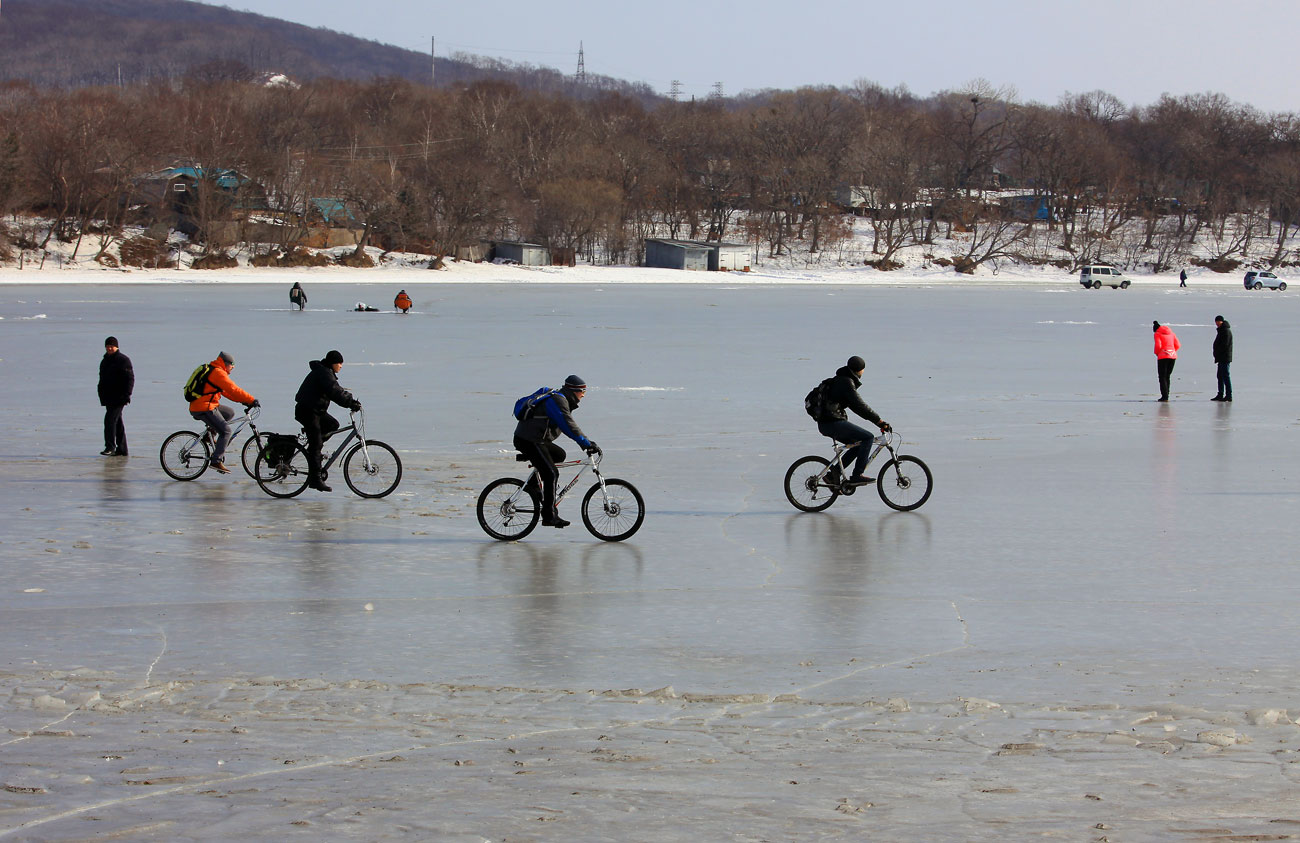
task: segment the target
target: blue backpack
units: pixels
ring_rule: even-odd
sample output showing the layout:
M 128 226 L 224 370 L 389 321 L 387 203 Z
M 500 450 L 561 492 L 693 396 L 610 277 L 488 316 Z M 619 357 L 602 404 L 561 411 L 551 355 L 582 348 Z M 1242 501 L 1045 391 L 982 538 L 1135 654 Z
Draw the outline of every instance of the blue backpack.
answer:
M 542 401 L 552 395 L 557 394 L 560 390 L 547 387 L 543 387 L 530 394 L 520 398 L 515 402 L 513 414 L 518 421 L 522 421 L 530 416 L 533 409 Z

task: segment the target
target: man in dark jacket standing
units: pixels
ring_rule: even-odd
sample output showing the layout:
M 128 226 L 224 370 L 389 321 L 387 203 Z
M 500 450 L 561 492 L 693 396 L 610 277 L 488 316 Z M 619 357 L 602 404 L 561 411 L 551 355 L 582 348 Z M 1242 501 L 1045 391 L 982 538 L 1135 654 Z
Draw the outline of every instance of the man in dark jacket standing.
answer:
M 874 438 L 872 433 L 847 420 L 847 410 L 852 410 L 855 414 L 875 424 L 883 433 L 892 429 L 864 401 L 858 393 L 866 363 L 859 355 L 849 358 L 846 365 L 838 369 L 828 388 L 825 398 L 823 418 L 817 419 L 819 432 L 839 442 L 853 446 L 844 455 L 845 461 L 855 460 L 849 483 L 856 485 L 869 484 L 872 480 L 863 475 Z M 840 478 L 832 478 L 836 484 Z
M 1230 326 L 1221 314 L 1214 319 L 1217 331 L 1213 346 L 1213 356 L 1217 366 L 1217 395 L 1210 400 L 1215 401 L 1232 402 L 1232 389 L 1229 371 L 1233 353 L 1233 337 Z
M 134 375 L 131 360 L 120 351 L 117 338 L 110 336 L 105 339 L 105 353 L 100 363 L 98 389 L 100 404 L 105 407 L 104 430 L 105 446 L 100 455 L 108 456 L 128 456 L 128 447 L 122 417 L 124 406 L 130 403 L 134 384 Z
M 531 462 L 541 479 L 541 520 L 543 525 L 561 528 L 568 526 L 570 522 L 561 518 L 556 510 L 555 487 L 558 477 L 557 463 L 565 460 L 565 451 L 553 441 L 562 433 L 573 439 L 588 453 L 599 453 L 601 449 L 580 430 L 572 416 L 587 389 L 587 383 L 578 375 L 569 375 L 559 390 L 539 400 L 525 412 L 516 427 L 513 440 L 514 447 Z
M 313 360 L 309 362 L 310 371 L 302 383 L 295 397 L 295 419 L 302 425 L 308 441 L 307 453 L 308 463 L 308 486 L 316 490 L 328 492 L 333 490 L 321 479 L 321 458 L 324 438 L 340 428 L 340 422 L 327 412 L 331 402 L 355 411 L 361 410 L 361 403 L 339 384 L 337 376 L 343 365 L 343 357 L 339 351 L 331 349 L 322 360 Z

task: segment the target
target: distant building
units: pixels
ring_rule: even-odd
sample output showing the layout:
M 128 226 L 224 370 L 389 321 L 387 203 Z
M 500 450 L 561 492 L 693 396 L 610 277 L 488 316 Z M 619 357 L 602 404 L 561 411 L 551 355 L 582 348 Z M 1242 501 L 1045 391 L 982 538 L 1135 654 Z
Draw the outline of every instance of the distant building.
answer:
M 727 243 L 712 241 L 696 241 L 650 238 L 645 241 L 645 266 L 700 271 L 714 271 L 725 270 L 748 271 L 751 262 L 752 247 L 746 244 Z
M 529 266 L 547 266 L 552 264 L 549 249 L 544 245 L 513 241 L 493 241 L 493 260 L 501 260 L 512 261 L 520 265 Z
M 644 266 L 650 267 L 702 271 L 709 270 L 711 249 L 706 245 L 693 241 L 648 238 L 645 242 L 645 255 Z

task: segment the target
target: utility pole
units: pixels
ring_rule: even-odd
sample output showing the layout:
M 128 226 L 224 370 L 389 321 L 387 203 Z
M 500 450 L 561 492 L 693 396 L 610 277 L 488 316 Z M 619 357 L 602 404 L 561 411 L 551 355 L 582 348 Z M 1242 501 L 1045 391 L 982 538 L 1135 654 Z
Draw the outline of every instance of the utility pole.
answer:
M 586 82 L 585 62 L 584 57 L 583 42 L 580 40 L 580 47 L 578 55 L 577 68 L 575 76 L 575 83 L 579 86 L 585 86 Z
M 436 87 L 436 38 L 431 35 L 431 87 Z

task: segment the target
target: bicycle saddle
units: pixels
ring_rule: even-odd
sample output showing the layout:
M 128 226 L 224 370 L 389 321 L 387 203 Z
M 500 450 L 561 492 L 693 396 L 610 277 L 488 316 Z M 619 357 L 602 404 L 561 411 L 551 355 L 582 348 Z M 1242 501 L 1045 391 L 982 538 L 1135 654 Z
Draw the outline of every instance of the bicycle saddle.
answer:
M 515 455 L 515 461 L 520 462 L 528 462 L 529 458 L 525 455 L 521 453 Z

